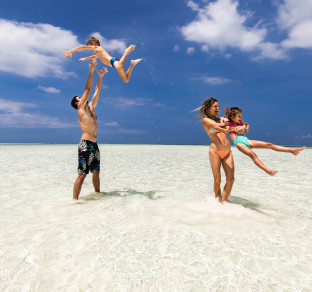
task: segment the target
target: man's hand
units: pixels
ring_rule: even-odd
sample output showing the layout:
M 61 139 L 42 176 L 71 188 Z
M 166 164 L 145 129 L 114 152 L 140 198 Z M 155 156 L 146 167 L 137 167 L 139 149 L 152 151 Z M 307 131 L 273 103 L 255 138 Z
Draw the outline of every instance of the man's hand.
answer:
M 99 76 L 103 77 L 108 71 L 105 67 L 100 70 L 100 71 L 96 69 L 99 75 Z
M 96 66 L 96 64 L 97 64 L 95 59 L 93 60 L 92 60 L 89 66 L 90 68 L 90 72 L 93 72 Z
M 69 57 L 67 56 L 72 57 L 72 52 L 70 51 L 66 51 L 64 54 L 65 58 Z

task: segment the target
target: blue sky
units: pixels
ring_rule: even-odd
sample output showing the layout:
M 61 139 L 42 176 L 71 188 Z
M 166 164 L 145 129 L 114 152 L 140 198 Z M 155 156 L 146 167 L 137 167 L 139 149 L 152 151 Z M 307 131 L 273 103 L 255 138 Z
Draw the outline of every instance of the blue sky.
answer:
M 43 143 L 77 143 L 81 136 L 76 111 L 70 107 L 71 97 L 82 94 L 88 73 L 88 62 L 77 61 L 82 57 L 91 55 L 88 51 L 76 52 L 71 59 L 64 59 L 63 52 L 83 43 L 92 35 L 98 36 L 103 47 L 113 56 L 120 57 L 127 46 L 134 43 L 137 47 L 128 57 L 126 67 L 131 59 L 144 58 L 134 69 L 129 83 L 125 84 L 111 67 L 103 79 L 103 87 L 97 109 L 98 119 L 98 143 L 203 144 L 209 143 L 209 138 L 205 133 L 200 122 L 195 120 L 191 111 L 199 106 L 205 98 L 212 96 L 218 99 L 222 114 L 227 106 L 240 106 L 243 110 L 243 119 L 252 125 L 248 138 L 290 145 L 312 145 L 311 109 L 312 105 L 312 0 L 274 0 L 270 1 L 254 0 L 231 0 L 199 1 L 163 0 L 154 1 L 142 0 L 122 1 L 118 0 L 86 1 L 12 1 L 1 1 L 0 10 L 0 142 Z M 98 74 L 94 74 L 94 86 Z M 99 69 L 104 66 L 98 62 Z

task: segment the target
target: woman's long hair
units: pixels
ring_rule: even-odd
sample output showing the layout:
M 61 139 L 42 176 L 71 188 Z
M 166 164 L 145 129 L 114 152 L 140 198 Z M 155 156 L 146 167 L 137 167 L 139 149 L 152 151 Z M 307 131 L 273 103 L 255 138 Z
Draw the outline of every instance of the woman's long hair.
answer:
M 206 117 L 211 118 L 210 111 L 210 109 L 215 102 L 218 102 L 218 100 L 212 97 L 206 99 L 200 107 L 192 111 L 196 111 L 198 112 L 194 115 L 196 116 L 200 119 L 202 119 Z

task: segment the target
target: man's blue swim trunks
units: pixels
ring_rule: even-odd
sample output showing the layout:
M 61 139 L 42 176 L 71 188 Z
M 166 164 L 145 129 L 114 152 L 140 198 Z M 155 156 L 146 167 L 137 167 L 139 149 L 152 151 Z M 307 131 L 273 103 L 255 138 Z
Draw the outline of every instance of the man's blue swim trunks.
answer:
M 113 68 L 115 68 L 115 66 L 114 65 L 115 61 L 120 61 L 120 59 L 112 57 L 110 60 L 110 62 Z
M 78 146 L 78 174 L 88 174 L 90 169 L 91 173 L 95 170 L 100 170 L 100 152 L 97 143 L 86 140 L 81 140 Z

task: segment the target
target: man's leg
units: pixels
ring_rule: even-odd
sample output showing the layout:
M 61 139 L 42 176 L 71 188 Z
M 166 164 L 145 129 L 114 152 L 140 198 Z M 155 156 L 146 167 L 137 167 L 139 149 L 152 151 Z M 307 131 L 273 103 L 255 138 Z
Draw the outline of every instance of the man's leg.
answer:
M 93 175 L 92 179 L 95 192 L 100 192 L 100 180 L 99 176 L 100 172 L 99 170 L 95 170 L 93 171 Z
M 74 200 L 78 200 L 79 195 L 81 191 L 81 188 L 86 176 L 86 174 L 79 174 L 74 184 L 73 194 L 73 198 Z

